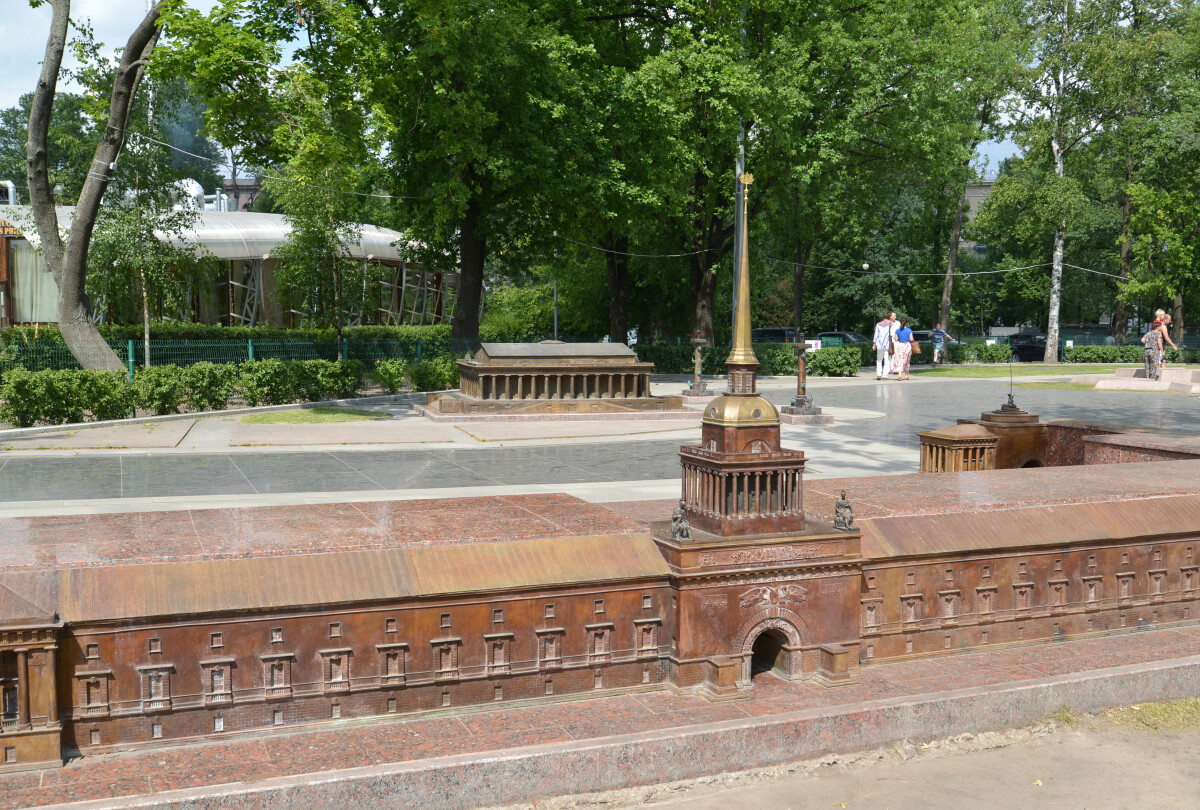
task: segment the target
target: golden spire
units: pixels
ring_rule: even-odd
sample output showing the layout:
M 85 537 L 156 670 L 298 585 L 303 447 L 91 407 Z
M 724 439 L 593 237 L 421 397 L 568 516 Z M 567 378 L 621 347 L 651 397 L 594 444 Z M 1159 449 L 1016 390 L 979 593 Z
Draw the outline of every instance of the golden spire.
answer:
M 737 289 L 737 307 L 734 320 L 732 350 L 726 361 L 727 365 L 757 366 L 758 362 L 752 347 L 750 308 L 747 216 L 748 200 L 748 188 L 754 179 L 752 174 L 744 173 L 739 178 L 743 185 L 742 229 L 741 251 Z

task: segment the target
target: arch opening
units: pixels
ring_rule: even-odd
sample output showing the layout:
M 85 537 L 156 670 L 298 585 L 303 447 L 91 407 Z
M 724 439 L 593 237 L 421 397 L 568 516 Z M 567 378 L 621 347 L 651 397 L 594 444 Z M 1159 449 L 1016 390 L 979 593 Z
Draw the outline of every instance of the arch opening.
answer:
M 789 639 L 780 629 L 770 628 L 763 631 L 755 640 L 751 649 L 751 659 L 750 676 L 752 680 L 765 673 L 771 673 L 781 677 L 786 677 L 788 670 L 788 652 L 784 649 Z
M 1022 468 L 1031 468 L 1040 467 L 1044 466 L 1040 460 L 1035 458 L 1036 459 L 1031 459 L 1022 464 Z

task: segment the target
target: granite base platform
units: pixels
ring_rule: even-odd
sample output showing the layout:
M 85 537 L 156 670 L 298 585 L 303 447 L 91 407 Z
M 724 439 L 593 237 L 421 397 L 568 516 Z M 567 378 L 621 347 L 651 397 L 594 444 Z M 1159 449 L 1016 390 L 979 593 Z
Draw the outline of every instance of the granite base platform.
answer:
M 0 808 L 58 805 L 82 808 L 215 808 L 314 807 L 472 808 L 689 779 L 876 748 L 906 740 L 915 744 L 962 734 L 1029 725 L 1063 708 L 1092 713 L 1109 707 L 1200 695 L 1200 627 L 1187 626 L 1101 638 L 994 650 L 971 655 L 893 663 L 864 672 L 864 681 L 835 690 L 763 676 L 752 698 L 734 703 L 712 704 L 698 695 L 665 693 L 618 696 L 540 706 L 514 706 L 455 717 L 435 717 L 278 734 L 252 740 L 231 738 L 175 748 L 87 758 L 57 770 L 0 776 Z
M 833 415 L 820 413 L 813 414 L 805 413 L 789 413 L 787 407 L 780 410 L 780 423 L 788 425 L 830 425 L 834 423 L 834 419 Z
M 464 424 L 492 422 L 546 422 L 569 421 L 684 421 L 699 422 L 702 414 L 692 409 L 680 408 L 646 411 L 632 411 L 542 413 L 530 412 L 491 413 L 468 414 L 464 413 L 443 413 L 436 408 L 422 403 L 414 403 L 413 408 L 426 418 L 435 423 Z

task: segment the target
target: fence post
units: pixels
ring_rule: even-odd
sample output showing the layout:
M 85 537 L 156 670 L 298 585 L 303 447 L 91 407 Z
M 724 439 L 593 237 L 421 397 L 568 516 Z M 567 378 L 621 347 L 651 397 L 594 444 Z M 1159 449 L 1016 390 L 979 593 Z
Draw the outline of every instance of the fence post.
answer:
M 348 338 L 342 337 L 342 354 L 343 360 L 348 361 L 349 359 L 348 342 Z
M 127 373 L 128 381 L 132 382 L 134 374 L 135 360 L 135 353 L 134 340 L 129 338 L 127 346 Z
M 422 359 L 422 339 L 418 336 L 417 343 L 416 362 L 420 363 Z
M 253 342 L 252 338 L 248 338 L 247 342 L 248 346 L 248 361 L 254 361 L 254 351 Z

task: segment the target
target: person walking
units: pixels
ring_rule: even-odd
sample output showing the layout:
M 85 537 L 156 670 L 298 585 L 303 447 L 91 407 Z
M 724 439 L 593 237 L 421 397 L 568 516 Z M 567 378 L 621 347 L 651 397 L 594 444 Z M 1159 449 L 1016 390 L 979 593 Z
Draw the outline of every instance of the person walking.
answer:
M 1169 333 L 1169 327 L 1172 322 L 1172 315 L 1166 313 L 1162 310 L 1158 310 L 1156 314 L 1158 317 L 1158 329 L 1164 342 L 1170 345 L 1172 349 L 1178 350 L 1178 348 L 1171 339 Z M 1165 345 L 1160 341 L 1160 347 L 1159 366 L 1160 370 L 1165 369 L 1166 361 Z
M 894 312 L 889 311 L 884 314 L 883 319 L 876 324 L 874 334 L 873 343 L 876 350 L 876 362 L 877 380 L 881 380 L 887 377 L 891 369 L 896 327 L 896 316 Z
M 899 321 L 899 327 L 895 333 L 895 349 L 893 357 L 893 365 L 900 381 L 909 380 L 909 370 L 912 354 L 912 329 L 908 328 L 908 319 L 902 317 Z
M 944 363 L 945 341 L 949 334 L 942 328 L 942 323 L 938 322 L 930 334 L 933 347 L 933 356 L 932 363 L 936 366 L 940 359 Z

